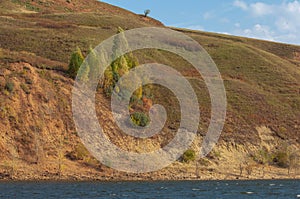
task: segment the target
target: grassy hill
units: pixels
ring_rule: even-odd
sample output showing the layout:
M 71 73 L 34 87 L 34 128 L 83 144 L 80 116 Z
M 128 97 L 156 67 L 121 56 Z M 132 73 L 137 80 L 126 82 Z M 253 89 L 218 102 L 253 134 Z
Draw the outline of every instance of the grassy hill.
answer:
M 140 175 L 129 175 L 114 171 L 102 165 L 93 158 L 80 142 L 72 120 L 71 105 L 71 92 L 73 81 L 67 74 L 67 67 L 71 54 L 78 45 L 86 56 L 90 46 L 94 47 L 107 38 L 115 34 L 119 26 L 125 29 L 156 26 L 165 27 L 159 21 L 141 16 L 111 5 L 91 0 L 86 1 L 78 0 L 5 0 L 0 2 L 0 149 L 0 178 L 37 179 L 152 179 L 195 178 L 195 161 L 188 164 L 179 161 L 162 171 Z M 299 154 L 300 130 L 300 47 L 296 46 L 245 38 L 191 30 L 171 28 L 190 36 L 204 47 L 216 63 L 224 80 L 228 101 L 226 124 L 219 143 L 209 157 L 201 161 L 200 168 L 205 178 L 227 178 L 246 177 L 261 178 L 260 169 L 267 165 L 271 171 L 265 177 L 288 177 L 285 167 L 291 167 L 290 154 Z M 121 134 L 113 125 L 109 99 L 103 97 L 101 93 L 97 93 L 97 108 L 99 120 L 104 126 L 105 131 L 115 144 L 127 150 L 142 151 L 142 148 L 155 149 L 166 143 L 171 139 L 179 124 L 178 117 L 178 102 L 171 92 L 159 87 L 153 87 L 155 101 L 162 103 L 168 109 L 169 119 L 162 133 L 152 139 L 140 140 Z M 198 137 L 192 147 L 197 152 L 198 146 L 206 132 L 210 116 L 210 101 L 206 87 L 201 77 L 181 58 L 170 53 L 149 49 L 133 53 L 138 57 L 140 64 L 156 62 L 173 66 L 185 76 L 193 86 L 199 98 L 201 114 L 201 120 Z M 254 168 L 251 175 L 239 174 L 241 168 Z M 259 161 L 261 153 L 265 153 L 268 163 Z M 280 160 L 287 165 L 279 165 Z M 283 154 L 283 160 L 278 156 Z

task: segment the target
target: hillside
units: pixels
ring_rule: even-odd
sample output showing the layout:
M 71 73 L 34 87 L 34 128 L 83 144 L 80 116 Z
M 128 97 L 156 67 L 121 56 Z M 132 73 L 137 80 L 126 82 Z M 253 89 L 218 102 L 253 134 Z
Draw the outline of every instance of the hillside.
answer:
M 228 102 L 226 123 L 220 141 L 207 158 L 200 160 L 198 165 L 194 160 L 189 163 L 176 162 L 162 171 L 145 174 L 127 174 L 115 171 L 102 165 L 92 157 L 81 143 L 73 123 L 71 105 L 71 94 L 74 81 L 66 72 L 71 53 L 79 46 L 86 56 L 90 46 L 94 47 L 107 38 L 115 34 L 119 26 L 126 30 L 141 27 L 165 27 L 161 22 L 148 17 L 146 18 L 114 6 L 92 0 L 29 0 L 5 0 L 0 2 L 0 149 L 0 179 L 97 179 L 101 180 L 120 179 L 189 179 L 193 178 L 208 179 L 261 178 L 286 178 L 299 177 L 300 151 L 300 46 L 290 45 L 219 34 L 173 28 L 190 36 L 202 45 L 212 57 L 219 69 L 224 80 Z M 96 94 L 98 120 L 104 127 L 105 132 L 116 145 L 126 150 L 141 152 L 145 147 L 150 150 L 157 148 L 169 141 L 178 127 L 178 102 L 171 92 L 156 86 L 153 91 L 157 101 L 163 104 L 169 112 L 169 120 L 161 134 L 151 139 L 139 140 L 122 134 L 115 128 L 110 111 L 110 101 L 100 92 Z M 200 75 L 182 59 L 170 53 L 149 49 L 133 53 L 141 63 L 150 63 L 154 61 L 172 66 L 186 77 L 193 86 L 199 98 L 201 114 L 201 121 L 197 138 L 192 148 L 197 151 L 199 144 L 206 132 L 210 117 L 210 101 L 207 89 Z

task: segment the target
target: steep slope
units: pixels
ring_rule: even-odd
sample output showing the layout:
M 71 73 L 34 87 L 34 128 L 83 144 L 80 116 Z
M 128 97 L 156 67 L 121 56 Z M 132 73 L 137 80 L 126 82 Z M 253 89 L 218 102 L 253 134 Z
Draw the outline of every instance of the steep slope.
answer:
M 162 179 L 197 178 L 195 171 L 201 172 L 203 178 L 224 178 L 249 177 L 258 178 L 262 177 L 260 169 L 270 164 L 270 171 L 263 174 L 264 177 L 274 177 L 281 178 L 288 177 L 286 169 L 278 167 L 276 153 L 284 153 L 286 164 L 290 154 L 299 153 L 300 121 L 300 47 L 296 46 L 210 33 L 180 29 L 174 29 L 183 32 L 198 41 L 209 53 L 216 63 L 225 82 L 228 100 L 228 112 L 225 127 L 219 143 L 209 157 L 200 161 L 200 169 L 195 168 L 195 161 L 188 164 L 179 161 L 162 171 L 141 175 L 131 175 L 113 171 L 97 162 L 82 145 L 74 127 L 71 110 L 71 92 L 73 81 L 66 72 L 71 53 L 78 45 L 86 55 L 90 46 L 95 46 L 105 39 L 115 34 L 119 26 L 125 29 L 149 26 L 164 26 L 154 19 L 143 17 L 114 6 L 92 0 L 85 1 L 79 0 L 64 1 L 36 0 L 29 1 L 21 0 L 7 0 L 0 2 L 0 128 L 0 178 L 37 179 Z M 207 130 L 210 116 L 210 102 L 206 87 L 201 78 L 184 60 L 170 53 L 150 49 L 134 53 L 141 63 L 155 62 L 171 65 L 187 77 L 196 91 L 199 98 L 201 113 L 201 121 L 198 138 L 191 148 L 196 149 Z M 97 106 L 98 116 L 107 134 L 116 145 L 127 150 L 141 151 L 146 145 L 149 150 L 156 149 L 170 140 L 178 124 L 177 111 L 169 112 L 170 119 L 161 134 L 153 139 L 139 140 L 123 135 L 114 127 L 109 105 L 110 100 L 97 93 Z M 179 105 L 176 99 L 170 92 L 159 87 L 154 87 L 154 97 L 170 111 Z M 257 160 L 261 151 L 272 154 L 268 163 L 261 164 Z M 239 174 L 241 168 L 255 168 L 252 174 Z M 292 176 L 298 175 L 293 171 Z

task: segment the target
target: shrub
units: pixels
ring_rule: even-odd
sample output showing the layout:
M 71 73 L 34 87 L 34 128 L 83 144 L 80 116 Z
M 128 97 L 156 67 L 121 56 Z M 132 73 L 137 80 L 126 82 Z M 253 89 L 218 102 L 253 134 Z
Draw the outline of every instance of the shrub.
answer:
M 182 158 L 183 162 L 188 163 L 195 160 L 196 158 L 196 152 L 192 149 L 188 149 L 190 150 L 185 151 L 183 155 L 182 154 Z
M 72 53 L 69 64 L 68 68 L 68 72 L 71 77 L 75 78 L 80 67 L 83 62 L 84 58 L 81 51 L 79 47 L 78 46 L 76 51 Z
M 25 79 L 25 83 L 30 85 L 33 84 L 33 80 L 31 78 L 27 77 Z
M 131 121 L 137 126 L 139 126 L 144 127 L 148 125 L 150 121 L 149 117 L 144 113 L 142 112 L 136 112 L 132 114 L 131 117 Z
M 21 84 L 20 86 L 22 89 L 26 94 L 30 94 L 30 90 L 25 84 Z
M 260 164 L 264 165 L 268 164 L 272 162 L 272 159 L 273 155 L 265 149 L 263 148 L 261 149 L 254 154 L 253 157 L 254 161 L 255 161 Z
M 293 169 L 295 170 L 295 175 L 297 172 L 297 170 L 300 170 L 300 156 L 299 151 L 297 152 L 298 151 L 294 151 L 290 154 L 289 159 L 289 166 L 288 170 L 289 174 L 292 168 Z
M 273 160 L 274 164 L 275 163 L 280 167 L 287 168 L 289 165 L 289 155 L 287 151 L 281 150 L 277 150 L 279 151 L 275 152 Z
M 11 93 L 12 91 L 13 93 L 14 87 L 14 83 L 12 82 L 7 82 L 5 86 L 5 89 Z
M 75 160 L 84 160 L 89 157 L 89 152 L 85 147 L 84 145 L 80 143 L 80 144 L 77 145 L 74 150 L 66 154 L 66 157 L 69 159 L 74 161 Z

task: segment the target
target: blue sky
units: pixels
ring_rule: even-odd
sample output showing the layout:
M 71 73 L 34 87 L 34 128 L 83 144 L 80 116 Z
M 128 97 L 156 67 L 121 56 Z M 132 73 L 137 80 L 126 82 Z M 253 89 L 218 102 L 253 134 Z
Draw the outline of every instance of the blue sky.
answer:
M 179 27 L 236 35 L 294 44 L 300 45 L 300 0 L 262 0 L 258 1 L 252 0 L 228 0 L 224 1 L 218 0 L 211 0 L 207 1 L 201 0 L 103 0 L 103 1 L 123 8 L 141 14 L 147 9 L 151 10 L 150 16 L 163 22 L 165 25 Z

